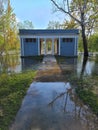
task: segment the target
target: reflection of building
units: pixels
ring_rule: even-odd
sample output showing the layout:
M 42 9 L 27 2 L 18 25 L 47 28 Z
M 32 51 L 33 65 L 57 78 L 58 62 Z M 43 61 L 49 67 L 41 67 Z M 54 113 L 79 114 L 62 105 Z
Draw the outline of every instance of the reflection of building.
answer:
M 77 68 L 77 58 L 71 57 L 73 58 L 64 58 L 63 56 L 63 60 L 58 63 L 63 75 L 66 77 L 67 76 L 69 76 L 73 74 L 76 74 Z
M 77 49 L 78 37 L 79 31 L 77 29 L 67 30 L 60 30 L 62 29 L 56 30 L 29 30 L 21 29 L 19 35 L 20 33 L 21 45 L 21 56 L 33 56 L 40 55 L 45 54 L 43 55 L 50 54 L 54 55 L 69 56 L 77 56 Z
M 21 61 L 22 71 L 25 70 L 29 70 L 27 69 L 31 70 L 30 69 L 32 70 L 35 69 L 33 70 L 37 69 L 38 66 L 40 62 L 41 61 L 30 58 L 21 58 Z

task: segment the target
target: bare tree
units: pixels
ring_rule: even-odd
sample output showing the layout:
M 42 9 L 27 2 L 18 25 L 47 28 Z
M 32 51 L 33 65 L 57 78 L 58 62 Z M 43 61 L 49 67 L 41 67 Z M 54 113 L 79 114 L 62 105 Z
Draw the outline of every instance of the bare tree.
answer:
M 84 52 L 84 56 L 88 56 L 88 49 L 87 42 L 86 33 L 86 29 L 89 24 L 92 26 L 94 26 L 93 20 L 94 21 L 93 19 L 97 19 L 98 17 L 97 8 L 98 10 L 98 2 L 97 0 L 91 1 L 93 0 L 61 0 L 59 4 L 59 1 L 57 0 L 51 0 L 51 1 L 58 11 L 60 11 L 65 14 L 66 14 L 76 21 L 79 25 L 81 28 L 82 36 L 83 44 Z M 72 15 L 75 13 L 77 15 Z M 91 24 L 92 22 L 93 24 Z

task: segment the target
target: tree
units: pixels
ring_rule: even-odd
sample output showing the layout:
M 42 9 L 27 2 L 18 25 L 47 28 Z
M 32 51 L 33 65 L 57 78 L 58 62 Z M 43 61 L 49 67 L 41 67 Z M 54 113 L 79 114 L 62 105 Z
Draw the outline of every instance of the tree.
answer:
M 18 26 L 19 29 L 34 29 L 34 27 L 32 21 L 26 20 L 22 22 L 18 22 L 17 26 Z
M 98 33 L 94 33 L 96 34 L 91 35 L 88 40 L 88 43 L 89 51 L 98 52 Z
M 97 10 L 98 8 L 98 1 L 96 0 L 62 0 L 59 4 L 58 1 L 54 0 L 51 0 L 51 1 L 55 6 L 57 9 L 70 17 L 76 21 L 79 25 L 81 29 L 82 35 L 83 44 L 84 52 L 84 56 L 88 56 L 88 48 L 86 35 L 87 31 L 86 29 L 93 30 L 91 29 L 95 27 L 98 16 Z M 75 14 L 77 15 L 74 15 Z
M 6 0 L 6 2 L 5 4 L 3 0 L 1 1 L 2 5 L 2 11 L 0 17 L 0 54 L 2 55 L 3 52 L 6 53 L 10 50 L 12 49 L 16 49 L 19 45 L 20 44 L 17 44 L 19 40 L 17 33 L 18 34 L 17 30 L 16 21 L 15 13 L 14 15 L 13 10 L 10 4 L 10 0 Z
M 47 29 L 60 29 L 61 25 L 59 22 L 60 21 L 49 21 Z
M 63 23 L 61 23 L 58 21 L 49 21 L 47 29 L 67 29 L 78 28 L 78 27 L 75 21 L 71 18 L 72 19 L 67 20 L 65 19 Z
M 65 29 L 69 29 L 76 28 L 74 29 L 78 28 L 77 24 L 74 19 L 71 18 L 70 20 L 65 20 L 62 25 L 62 28 Z
M 5 5 L 7 1 L 0 0 L 0 54 L 1 56 L 5 49 L 5 38 L 4 27 L 5 29 L 4 24 L 4 17 L 5 13 L 4 6 Z

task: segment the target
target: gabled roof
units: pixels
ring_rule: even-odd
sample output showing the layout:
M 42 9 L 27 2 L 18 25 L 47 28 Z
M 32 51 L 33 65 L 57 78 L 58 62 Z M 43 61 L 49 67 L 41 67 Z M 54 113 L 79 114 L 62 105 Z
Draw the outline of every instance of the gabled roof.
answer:
M 50 34 L 79 34 L 79 30 L 77 29 L 31 29 L 33 30 L 29 29 L 20 29 L 19 31 L 19 35 L 39 35 L 42 34 L 40 35 L 44 34 L 42 35 L 47 34 L 49 35 Z

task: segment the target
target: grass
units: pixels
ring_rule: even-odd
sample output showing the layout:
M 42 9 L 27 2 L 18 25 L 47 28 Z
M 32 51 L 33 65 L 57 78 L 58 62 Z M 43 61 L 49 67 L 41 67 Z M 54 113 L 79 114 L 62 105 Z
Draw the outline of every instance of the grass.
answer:
M 97 76 L 90 77 L 86 77 L 79 79 L 75 77 L 72 79 L 72 81 L 75 85 L 76 86 L 77 86 L 75 89 L 78 96 L 84 103 L 85 104 L 90 107 L 94 114 L 96 114 L 98 117 L 98 93 L 93 91 L 95 90 L 93 89 L 97 88 L 98 91 L 98 76 L 96 75 Z
M 9 124 L 11 124 L 14 119 L 16 114 L 19 109 L 22 102 L 22 100 L 25 95 L 28 88 L 30 84 L 33 80 L 36 74 L 36 72 L 32 71 L 28 72 L 26 72 L 18 74 L 10 74 L 12 75 L 2 74 L 0 77 L 0 130 L 8 130 Z
M 93 92 L 89 90 L 85 90 L 77 88 L 76 90 L 77 94 L 80 98 L 81 99 L 82 99 L 84 103 L 90 107 L 94 113 L 98 116 L 98 96 L 93 93 Z

